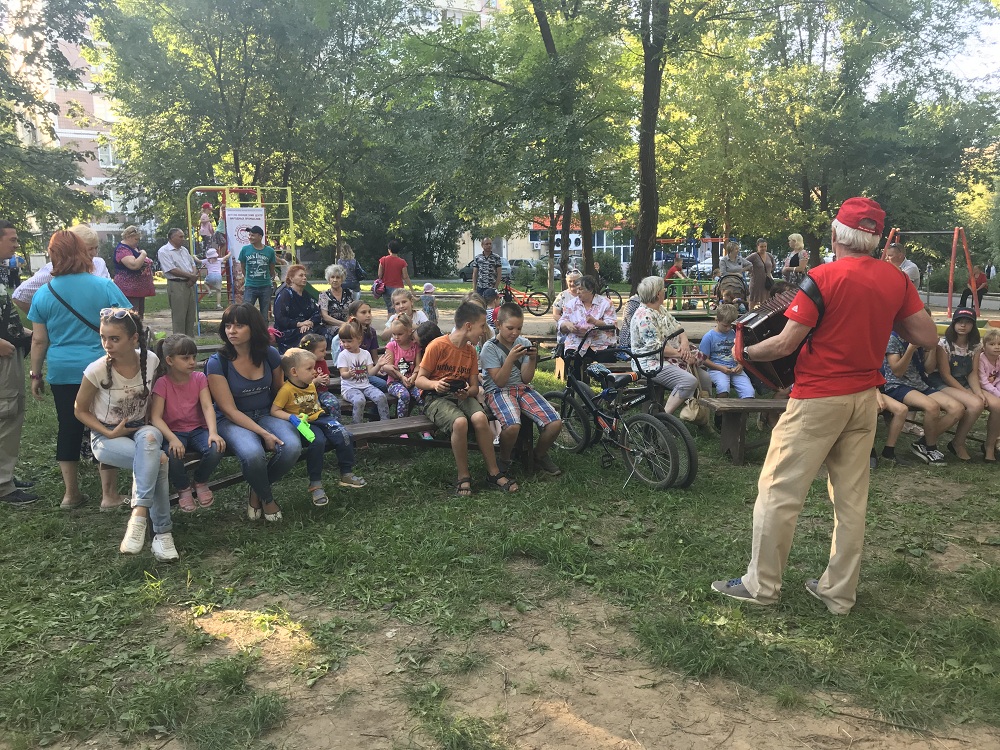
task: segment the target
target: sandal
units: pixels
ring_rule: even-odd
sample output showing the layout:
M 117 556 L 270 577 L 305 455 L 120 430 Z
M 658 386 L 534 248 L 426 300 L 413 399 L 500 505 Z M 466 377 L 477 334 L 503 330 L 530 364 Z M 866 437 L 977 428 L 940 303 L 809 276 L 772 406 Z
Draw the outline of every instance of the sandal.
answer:
M 487 473 L 487 482 L 494 485 L 499 489 L 507 493 L 516 493 L 519 489 L 517 483 L 510 479 L 502 472 L 498 471 L 497 475 L 491 475 Z M 505 483 L 501 484 L 501 480 L 506 480 Z
M 455 484 L 456 496 L 461 497 L 469 497 L 473 494 L 472 487 L 472 478 L 469 476 L 458 478 Z
M 82 506 L 87 502 L 87 498 L 85 496 L 81 495 L 79 499 L 73 502 L 68 503 L 64 501 L 60 504 L 60 510 L 68 511 L 76 509 Z
M 259 521 L 263 516 L 263 509 L 259 506 L 253 506 L 251 501 L 254 496 L 255 498 L 252 488 L 248 488 L 247 511 L 247 515 L 250 521 Z
M 309 487 L 309 491 L 311 494 L 312 504 L 317 507 L 321 507 L 326 505 L 329 503 L 329 499 L 325 492 L 324 488 L 321 486 Z
M 126 497 L 121 499 L 120 502 L 116 504 L 108 505 L 101 504 L 99 509 L 101 513 L 114 512 L 131 506 L 131 497 Z
M 183 512 L 190 513 L 195 512 L 196 507 L 191 488 L 187 487 L 179 491 L 178 496 L 178 505 Z
M 195 483 L 195 491 L 200 508 L 207 508 L 211 507 L 214 501 L 214 494 L 207 483 Z

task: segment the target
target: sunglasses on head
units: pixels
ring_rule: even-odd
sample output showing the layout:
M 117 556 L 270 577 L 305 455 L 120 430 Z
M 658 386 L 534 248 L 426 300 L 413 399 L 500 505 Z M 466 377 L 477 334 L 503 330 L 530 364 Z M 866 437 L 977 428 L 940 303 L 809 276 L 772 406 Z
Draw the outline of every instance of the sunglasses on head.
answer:
M 136 314 L 132 308 L 110 307 L 108 308 L 100 309 L 99 315 L 101 319 L 114 319 L 119 320 L 129 316 L 135 316 Z

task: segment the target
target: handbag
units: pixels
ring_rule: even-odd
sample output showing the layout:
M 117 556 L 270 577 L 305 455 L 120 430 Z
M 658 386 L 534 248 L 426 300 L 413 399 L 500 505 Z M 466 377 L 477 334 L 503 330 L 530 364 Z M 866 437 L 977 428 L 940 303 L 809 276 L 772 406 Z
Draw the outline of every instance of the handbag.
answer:
M 687 398 L 678 415 L 683 420 L 690 423 L 701 426 L 706 426 L 709 424 L 710 412 L 709 408 L 700 401 L 702 394 L 700 387 L 692 397 Z
M 373 296 L 377 299 L 381 298 L 384 293 L 385 289 L 385 285 L 383 279 L 375 279 L 372 285 L 371 289 Z

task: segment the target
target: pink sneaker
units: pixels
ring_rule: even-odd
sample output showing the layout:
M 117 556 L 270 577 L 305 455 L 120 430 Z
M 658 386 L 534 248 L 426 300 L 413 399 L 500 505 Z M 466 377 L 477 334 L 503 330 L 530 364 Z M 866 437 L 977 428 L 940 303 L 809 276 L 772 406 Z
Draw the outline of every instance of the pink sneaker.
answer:
M 195 487 L 198 503 L 202 508 L 210 508 L 214 501 L 214 495 L 207 483 L 196 483 Z
M 194 512 L 196 508 L 192 492 L 190 488 L 186 488 L 179 491 L 179 505 L 182 511 L 188 513 Z

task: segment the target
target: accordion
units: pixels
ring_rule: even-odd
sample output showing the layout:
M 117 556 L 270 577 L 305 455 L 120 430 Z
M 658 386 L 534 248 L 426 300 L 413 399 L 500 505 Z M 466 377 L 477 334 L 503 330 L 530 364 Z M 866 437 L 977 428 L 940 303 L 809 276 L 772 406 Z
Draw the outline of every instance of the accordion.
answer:
M 781 333 L 787 322 L 785 312 L 800 290 L 804 292 L 817 307 L 818 316 L 815 328 L 819 326 L 825 311 L 825 305 L 819 289 L 810 276 L 804 278 L 800 288 L 780 293 L 753 310 L 738 318 L 735 324 L 736 332 L 734 354 L 738 363 L 769 386 L 777 390 L 790 387 L 794 381 L 794 369 L 799 353 L 811 338 L 811 332 L 792 354 L 770 362 L 744 361 L 743 356 L 744 347 L 759 343 Z

